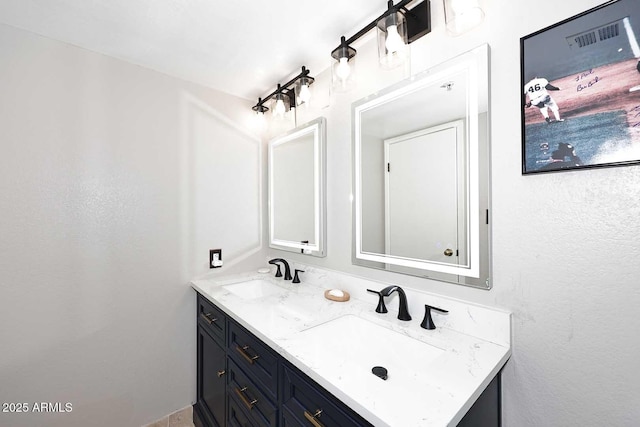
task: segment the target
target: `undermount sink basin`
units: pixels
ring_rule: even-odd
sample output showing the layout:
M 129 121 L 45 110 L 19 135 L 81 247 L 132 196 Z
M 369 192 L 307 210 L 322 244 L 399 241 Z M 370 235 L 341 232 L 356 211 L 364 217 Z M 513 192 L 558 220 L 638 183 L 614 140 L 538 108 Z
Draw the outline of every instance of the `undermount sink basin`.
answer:
M 241 298 L 246 299 L 252 299 L 261 298 L 280 293 L 286 292 L 286 290 L 269 281 L 262 279 L 255 279 L 247 281 L 240 282 L 223 286 L 224 289 Z
M 371 371 L 374 366 L 381 366 L 387 369 L 389 380 L 385 383 L 392 387 L 392 383 L 400 384 L 417 380 L 419 375 L 415 367 L 424 367 L 445 352 L 441 349 L 354 315 L 346 315 L 299 332 L 298 338 L 305 341 L 304 357 L 313 360 L 322 361 L 321 365 L 335 367 L 330 374 L 343 379 L 348 376 L 357 381 L 376 381 Z

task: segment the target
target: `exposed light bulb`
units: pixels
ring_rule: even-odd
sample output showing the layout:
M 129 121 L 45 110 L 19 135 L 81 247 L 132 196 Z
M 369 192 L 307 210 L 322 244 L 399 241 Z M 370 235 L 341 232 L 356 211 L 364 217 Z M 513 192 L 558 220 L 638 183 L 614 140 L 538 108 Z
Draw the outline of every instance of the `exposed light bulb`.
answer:
M 346 80 L 349 76 L 351 72 L 351 68 L 349 64 L 348 63 L 348 58 L 346 57 L 342 57 L 339 59 L 339 63 L 336 69 L 336 73 L 338 77 L 342 80 Z
M 311 97 L 311 94 L 310 89 L 308 84 L 302 84 L 300 87 L 300 91 L 298 97 L 299 102 L 300 104 L 304 103 L 308 103 Z
M 385 44 L 385 46 L 389 54 L 392 54 L 397 52 L 401 52 L 404 48 L 405 45 L 403 40 L 399 33 L 396 25 L 389 25 L 386 30 L 387 34 Z
M 274 110 L 274 114 L 277 116 L 284 116 L 284 115 L 286 111 L 285 105 L 283 99 L 277 99 L 276 104 Z

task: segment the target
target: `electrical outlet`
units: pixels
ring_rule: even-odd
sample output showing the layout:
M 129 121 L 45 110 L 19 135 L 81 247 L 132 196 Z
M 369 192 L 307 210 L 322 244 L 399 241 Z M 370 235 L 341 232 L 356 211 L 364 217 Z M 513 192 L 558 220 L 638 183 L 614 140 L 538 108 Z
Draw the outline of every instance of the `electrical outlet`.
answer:
M 211 249 L 210 252 L 210 260 L 209 264 L 210 268 L 218 268 L 222 266 L 223 265 L 222 256 L 222 249 Z

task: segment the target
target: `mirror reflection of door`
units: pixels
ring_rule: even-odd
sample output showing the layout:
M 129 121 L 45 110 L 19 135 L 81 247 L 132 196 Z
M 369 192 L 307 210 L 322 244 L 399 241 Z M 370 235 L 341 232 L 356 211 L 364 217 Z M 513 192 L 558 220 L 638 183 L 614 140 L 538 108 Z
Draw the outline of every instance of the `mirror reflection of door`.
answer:
M 464 143 L 464 133 L 463 120 L 449 123 L 384 140 L 386 173 L 385 178 L 385 253 L 392 256 L 426 260 L 448 264 L 459 264 L 459 255 L 464 253 L 459 246 L 464 246 L 464 242 L 459 242 L 459 235 L 464 236 L 464 231 L 459 228 L 464 219 L 464 195 L 458 162 L 464 159 L 461 147 Z

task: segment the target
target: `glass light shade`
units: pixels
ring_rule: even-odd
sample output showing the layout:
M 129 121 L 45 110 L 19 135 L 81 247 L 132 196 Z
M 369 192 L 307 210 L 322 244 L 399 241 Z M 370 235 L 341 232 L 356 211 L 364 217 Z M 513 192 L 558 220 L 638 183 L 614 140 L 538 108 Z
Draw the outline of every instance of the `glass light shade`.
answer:
M 331 87 L 333 92 L 347 92 L 355 87 L 355 58 L 357 51 L 348 45 L 344 36 L 342 36 L 340 46 L 333 51 L 332 51 L 331 55 L 334 60 L 331 68 L 332 80 Z
M 266 119 L 265 114 L 269 109 L 262 104 L 262 99 L 260 97 L 257 104 L 251 109 L 254 111 L 254 118 L 253 122 L 254 124 L 254 128 L 258 129 L 259 131 L 263 131 L 266 127 Z
M 255 111 L 253 123 L 254 123 L 254 128 L 258 130 L 258 131 L 262 131 L 266 129 L 266 125 L 267 123 L 266 118 L 264 112 L 259 111 Z
M 408 55 L 408 38 L 406 21 L 404 15 L 400 12 L 391 11 L 391 12 L 379 20 L 377 24 L 379 61 L 382 67 L 386 69 L 396 68 L 404 63 Z
M 333 61 L 331 69 L 332 73 L 332 90 L 335 92 L 346 92 L 354 88 L 356 80 L 355 75 L 355 67 L 356 63 L 355 58 L 342 57 Z
M 449 34 L 456 36 L 464 33 L 472 29 L 481 23 L 484 18 L 484 12 L 480 6 L 478 0 L 444 0 L 445 17 L 446 27 Z
M 306 77 L 300 77 L 296 83 L 295 88 L 295 98 L 298 106 L 305 104 L 304 105 L 308 106 L 312 95 L 311 89 L 310 87 L 313 82 L 312 78 Z
M 278 93 L 272 98 L 271 110 L 274 117 L 283 118 L 290 109 L 290 97 L 283 93 Z

